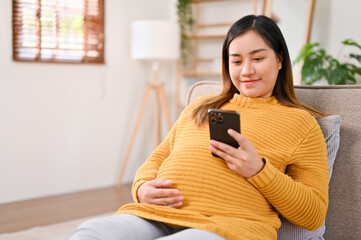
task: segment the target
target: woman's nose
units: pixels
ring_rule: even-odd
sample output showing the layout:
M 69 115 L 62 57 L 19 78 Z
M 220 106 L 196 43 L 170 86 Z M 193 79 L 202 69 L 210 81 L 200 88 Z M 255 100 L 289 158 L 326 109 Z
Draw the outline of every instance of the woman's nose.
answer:
M 241 74 L 245 76 L 251 75 L 255 73 L 252 63 L 253 62 L 248 61 L 244 61 L 244 63 L 242 67 Z

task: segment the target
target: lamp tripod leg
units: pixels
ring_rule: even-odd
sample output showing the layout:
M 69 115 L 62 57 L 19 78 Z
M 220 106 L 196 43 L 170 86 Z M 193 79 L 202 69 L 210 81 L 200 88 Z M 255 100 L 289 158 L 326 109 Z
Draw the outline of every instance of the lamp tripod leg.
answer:
M 163 85 L 160 85 L 157 89 L 157 95 L 159 99 L 160 104 L 163 111 L 163 115 L 164 115 L 168 130 L 168 132 L 171 128 L 171 122 L 169 110 L 166 97 L 164 90 Z
M 157 86 L 156 88 L 155 86 L 155 92 L 154 109 L 154 117 L 155 135 L 155 147 L 156 147 L 160 144 L 161 140 L 161 131 L 160 106 L 160 100 L 158 96 Z
M 152 87 L 150 84 L 147 84 L 147 86 L 145 92 L 143 96 L 142 103 L 139 111 L 138 114 L 135 126 L 133 130 L 133 131 L 125 157 L 123 161 L 121 170 L 120 175 L 118 181 L 118 185 L 119 187 L 122 183 L 122 180 L 128 163 L 130 155 L 131 152 L 134 144 L 137 133 L 139 129 L 142 118 L 145 111 L 145 106 L 146 108 L 147 103 Z

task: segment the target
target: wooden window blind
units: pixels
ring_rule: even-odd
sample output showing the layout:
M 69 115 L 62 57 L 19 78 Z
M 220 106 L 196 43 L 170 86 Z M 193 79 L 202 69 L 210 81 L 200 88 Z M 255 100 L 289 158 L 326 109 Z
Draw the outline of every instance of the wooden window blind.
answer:
M 104 0 L 13 0 L 13 16 L 12 20 L 13 28 L 13 60 L 18 61 L 45 62 L 84 63 L 104 63 Z

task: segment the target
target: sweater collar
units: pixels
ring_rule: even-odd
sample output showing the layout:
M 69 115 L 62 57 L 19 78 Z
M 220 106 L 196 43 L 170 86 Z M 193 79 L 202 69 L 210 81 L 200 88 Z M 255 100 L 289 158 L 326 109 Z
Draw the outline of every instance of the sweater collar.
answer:
M 267 98 L 253 98 L 241 96 L 240 94 L 236 93 L 235 93 L 233 97 L 230 101 L 230 103 L 238 106 L 245 107 L 260 107 L 271 104 L 272 105 L 277 104 L 279 103 L 276 97 L 272 96 Z

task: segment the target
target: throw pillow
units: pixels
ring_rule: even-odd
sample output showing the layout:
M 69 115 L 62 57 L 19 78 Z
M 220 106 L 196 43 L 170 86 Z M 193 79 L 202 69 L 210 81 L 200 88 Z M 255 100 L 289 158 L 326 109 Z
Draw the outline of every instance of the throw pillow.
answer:
M 331 179 L 333 166 L 339 146 L 339 141 L 340 137 L 339 133 L 341 122 L 341 117 L 338 115 L 331 115 L 324 118 L 318 119 L 318 122 L 322 131 L 324 135 L 327 146 L 327 150 L 329 170 L 329 179 Z M 278 232 L 278 240 L 323 240 L 324 238 L 323 236 L 325 232 L 325 222 L 321 227 L 314 231 L 310 231 L 303 228 L 297 226 L 291 223 L 287 220 L 281 216 L 280 217 L 282 225 Z

